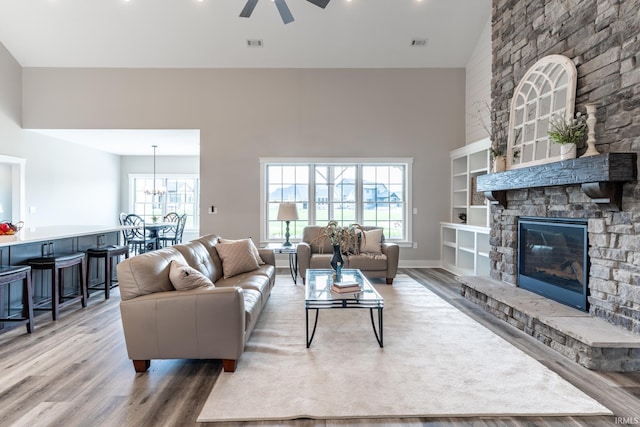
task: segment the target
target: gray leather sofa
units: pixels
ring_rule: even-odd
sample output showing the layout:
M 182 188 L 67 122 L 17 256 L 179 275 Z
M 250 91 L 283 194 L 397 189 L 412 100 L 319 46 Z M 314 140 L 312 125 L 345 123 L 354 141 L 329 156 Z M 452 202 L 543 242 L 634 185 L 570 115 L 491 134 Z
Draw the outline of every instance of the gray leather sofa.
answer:
M 367 278 L 385 278 L 387 284 L 392 284 L 397 273 L 399 257 L 399 246 L 395 243 L 385 242 L 383 235 L 380 244 L 381 255 L 369 253 L 343 255 L 344 268 L 360 269 Z M 330 261 L 333 255 L 333 249 L 330 240 L 318 241 L 317 237 L 325 226 L 308 226 L 304 228 L 302 240 L 297 246 L 298 269 L 304 283 L 307 269 L 330 268 Z M 379 228 L 364 226 L 363 230 L 371 230 Z
M 121 298 L 120 308 L 128 355 L 132 361 L 137 372 L 146 372 L 152 359 L 222 359 L 224 370 L 229 373 L 235 371 L 237 362 L 275 283 L 275 258 L 272 250 L 259 249 L 260 256 L 265 263 L 255 270 L 224 279 L 223 263 L 216 249 L 219 237 L 215 235 L 209 235 L 187 243 L 145 253 L 125 260 L 118 264 L 117 269 Z M 213 281 L 214 285 L 185 290 L 175 290 L 169 278 L 171 260 L 193 267 Z

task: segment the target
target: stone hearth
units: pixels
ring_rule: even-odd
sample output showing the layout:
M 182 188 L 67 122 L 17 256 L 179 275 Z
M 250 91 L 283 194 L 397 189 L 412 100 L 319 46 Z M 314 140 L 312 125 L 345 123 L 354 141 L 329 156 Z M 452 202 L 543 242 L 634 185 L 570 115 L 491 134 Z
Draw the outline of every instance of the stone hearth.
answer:
M 572 360 L 590 369 L 619 372 L 640 370 L 640 336 L 613 325 L 603 320 L 520 288 L 492 279 L 474 276 L 458 277 L 461 284 L 461 294 L 467 299 L 477 304 L 490 313 L 523 331 Z

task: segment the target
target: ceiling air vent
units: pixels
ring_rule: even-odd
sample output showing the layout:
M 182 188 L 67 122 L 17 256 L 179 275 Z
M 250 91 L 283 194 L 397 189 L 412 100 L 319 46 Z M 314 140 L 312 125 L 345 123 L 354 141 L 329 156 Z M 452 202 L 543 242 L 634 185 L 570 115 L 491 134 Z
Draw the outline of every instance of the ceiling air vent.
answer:
M 260 48 L 264 47 L 263 46 L 263 40 L 259 39 L 248 39 L 247 42 L 247 47 Z
M 427 44 L 427 40 L 429 39 L 423 38 L 413 38 L 411 42 L 411 47 L 425 47 Z

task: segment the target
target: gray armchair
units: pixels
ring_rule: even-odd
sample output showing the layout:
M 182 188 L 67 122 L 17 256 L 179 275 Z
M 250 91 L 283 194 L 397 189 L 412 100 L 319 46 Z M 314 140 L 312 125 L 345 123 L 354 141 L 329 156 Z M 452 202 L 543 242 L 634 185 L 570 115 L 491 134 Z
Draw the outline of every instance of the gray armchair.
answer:
M 381 254 L 366 253 L 343 255 L 344 268 L 360 269 L 367 278 L 385 278 L 387 284 L 392 284 L 397 272 L 399 256 L 399 246 L 395 243 L 385 242 L 383 235 L 381 243 Z M 329 240 L 321 241 L 315 240 L 325 226 L 308 226 L 304 228 L 302 240 L 297 246 L 298 271 L 305 282 L 307 268 L 330 268 L 330 260 L 333 254 L 333 249 Z M 371 227 L 363 226 L 364 230 L 377 229 L 381 227 Z

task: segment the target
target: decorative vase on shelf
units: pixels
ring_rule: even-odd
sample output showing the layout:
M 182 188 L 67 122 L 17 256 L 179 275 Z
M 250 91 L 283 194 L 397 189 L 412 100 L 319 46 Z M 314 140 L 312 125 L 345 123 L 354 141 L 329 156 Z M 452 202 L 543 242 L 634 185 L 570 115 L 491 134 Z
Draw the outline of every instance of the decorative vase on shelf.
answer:
M 560 154 L 561 160 L 565 160 L 572 159 L 576 158 L 576 144 L 574 143 L 565 143 L 560 146 Z
M 596 109 L 596 104 L 592 103 L 586 105 L 587 114 L 587 118 L 586 122 L 588 127 L 588 137 L 587 142 L 588 146 L 587 151 L 580 157 L 587 157 L 601 154 L 595 147 L 595 133 L 596 115 L 595 117 Z
M 331 268 L 335 271 L 337 271 L 338 267 L 338 261 L 342 266 L 343 264 L 343 260 L 340 249 L 340 245 L 333 245 L 333 255 L 330 261 Z
M 493 167 L 493 172 L 501 172 L 506 170 L 506 157 L 502 155 L 501 156 L 497 156 L 494 158 Z

